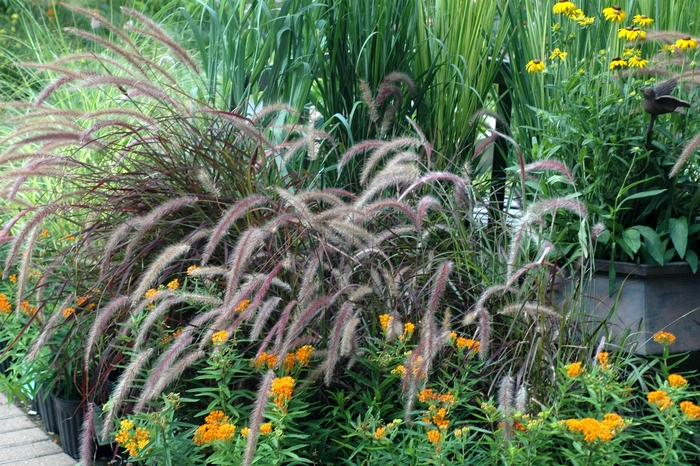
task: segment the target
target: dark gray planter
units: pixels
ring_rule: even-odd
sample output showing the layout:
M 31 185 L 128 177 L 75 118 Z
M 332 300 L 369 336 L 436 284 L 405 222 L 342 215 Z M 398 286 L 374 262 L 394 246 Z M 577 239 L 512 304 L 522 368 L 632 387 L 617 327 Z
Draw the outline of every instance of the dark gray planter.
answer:
M 58 431 L 62 448 L 65 453 L 76 459 L 80 457 L 80 436 L 84 418 L 83 411 L 82 400 L 67 400 L 56 397 L 54 401 L 55 407 L 56 418 L 58 425 Z
M 614 294 L 609 297 L 609 261 L 596 261 L 595 275 L 585 294 L 589 298 L 588 304 L 597 316 L 604 317 L 608 315 L 617 301 L 617 309 L 612 323 L 614 334 L 629 328 L 634 333 L 639 331 L 636 352 L 641 355 L 663 353 L 663 347 L 652 339 L 655 333 L 662 330 L 672 333 L 676 336 L 676 342 L 669 348 L 673 353 L 700 350 L 700 272 L 694 275 L 686 262 L 669 263 L 663 266 L 645 265 L 615 261 L 616 278 Z

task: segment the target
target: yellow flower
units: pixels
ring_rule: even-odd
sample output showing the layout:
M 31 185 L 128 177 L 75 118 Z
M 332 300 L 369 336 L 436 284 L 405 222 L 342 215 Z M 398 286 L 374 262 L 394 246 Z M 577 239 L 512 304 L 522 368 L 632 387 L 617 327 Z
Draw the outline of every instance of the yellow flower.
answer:
M 297 350 L 295 354 L 296 361 L 303 366 L 308 366 L 310 357 L 314 350 L 313 346 L 309 345 L 305 345 Z
M 584 15 L 582 15 L 577 17 L 573 18 L 579 25 L 586 27 L 592 25 L 595 21 L 595 17 L 588 17 Z
M 662 411 L 668 408 L 673 404 L 672 400 L 667 396 L 666 392 L 661 390 L 660 390 L 650 392 L 647 396 L 649 403 L 654 404 Z
M 149 443 L 149 433 L 145 428 L 139 427 L 134 430 L 134 423 L 129 420 L 122 420 L 120 423 L 120 428 L 115 437 L 118 443 L 128 450 L 130 456 L 137 456 L 140 451 Z
M 538 59 L 534 59 L 529 61 L 526 65 L 526 70 L 527 72 L 535 74 L 544 70 L 545 68 L 545 63 Z
M 647 16 L 638 14 L 633 17 L 633 23 L 641 27 L 647 27 L 652 25 L 654 21 L 654 19 L 650 18 Z
M 585 418 L 580 420 L 574 419 L 565 420 L 564 423 L 570 431 L 579 432 L 584 435 L 584 441 L 591 443 L 600 438 L 601 442 L 609 441 L 613 437 L 611 430 L 606 428 L 600 421 L 592 418 Z
M 433 429 L 427 432 L 428 441 L 431 443 L 435 444 L 440 443 L 441 439 L 440 431 Z
M 697 47 L 698 46 L 698 42 L 694 39 L 690 36 L 683 38 L 679 39 L 675 42 L 675 46 L 679 49 L 682 50 L 689 49 L 693 49 Z
M 64 318 L 68 318 L 70 316 L 74 313 L 74 308 L 70 307 L 66 308 L 62 311 L 62 314 Z
M 386 427 L 377 427 L 373 435 L 376 440 L 380 440 L 382 438 L 386 435 Z
M 646 38 L 646 32 L 642 30 L 637 27 L 631 26 L 627 27 L 619 30 L 618 35 L 619 38 L 624 38 L 629 41 L 635 40 L 638 38 Z
M 9 277 L 10 282 L 12 283 L 16 283 L 17 281 L 17 275 L 15 274 L 11 274 Z
M 668 55 L 675 53 L 676 46 L 674 45 L 676 44 L 666 44 L 662 45 L 660 52 L 663 53 L 670 54 Z
M 678 374 L 672 374 L 668 376 L 668 381 L 671 387 L 677 388 L 685 386 L 688 383 L 686 379 L 682 376 Z
M 667 332 L 663 331 L 659 331 L 653 337 L 654 341 L 664 346 L 668 346 L 674 343 L 676 338 L 672 333 Z
M 152 288 L 148 290 L 147 290 L 144 295 L 145 298 L 149 299 L 157 295 L 160 292 L 156 289 Z
M 467 339 L 463 337 L 459 337 L 456 341 L 456 347 L 460 349 L 465 348 L 467 345 Z
M 285 370 L 285 373 L 289 373 L 292 369 L 296 361 L 295 356 L 293 353 L 288 353 L 285 357 L 283 362 L 282 364 Z
M 383 330 L 386 331 L 388 328 L 391 317 L 387 314 L 383 314 L 379 316 L 380 324 Z
M 679 405 L 682 412 L 689 420 L 700 420 L 700 407 L 692 402 L 688 401 L 682 401 Z
M 426 403 L 426 402 L 434 400 L 437 398 L 437 394 L 433 392 L 433 390 L 429 388 L 427 388 L 418 393 L 418 397 L 419 401 Z
M 269 395 L 274 396 L 273 402 L 279 407 L 284 409 L 287 403 L 292 396 L 292 394 L 295 384 L 295 380 L 289 376 L 279 378 L 275 378 L 272 382 L 270 393 Z
M 623 68 L 627 67 L 627 61 L 619 57 L 615 57 L 611 62 L 609 66 L 610 70 L 614 70 L 619 68 Z
M 247 300 L 244 300 L 239 304 L 235 310 L 235 311 L 239 313 L 244 311 L 249 305 L 251 301 L 249 299 L 245 299 Z
M 405 367 L 402 365 L 398 365 L 398 366 L 390 372 L 392 373 L 390 374 L 403 376 L 405 373 Z
M 48 237 L 49 235 L 50 234 L 48 229 L 42 229 L 41 235 L 44 237 Z
M 622 10 L 620 6 L 616 5 L 612 5 L 614 6 L 603 9 L 603 13 L 606 19 L 615 22 L 621 22 L 626 18 L 626 13 Z
M 561 14 L 568 15 L 572 13 L 576 10 L 576 6 L 570 1 L 566 0 L 559 0 L 553 7 L 553 14 Z
M 581 368 L 582 363 L 580 362 L 575 362 L 566 366 L 567 372 L 568 377 L 573 378 L 578 377 L 583 371 L 582 366 Z
M 187 275 L 190 276 L 195 270 L 199 269 L 199 266 L 195 265 L 191 265 L 193 266 L 188 267 L 187 271 Z
M 221 346 L 227 341 L 229 334 L 226 330 L 222 330 L 218 332 L 217 332 L 212 335 L 212 344 L 215 346 Z
M 263 435 L 270 434 L 272 431 L 272 425 L 269 421 L 268 423 L 265 423 L 260 426 L 260 431 Z
M 407 339 L 410 339 L 415 330 L 415 326 L 413 323 L 409 322 L 404 324 L 404 326 L 403 335 L 399 338 L 403 340 Z
M 9 314 L 7 313 L 11 312 L 12 307 L 7 298 L 5 294 L 0 294 L 0 313 L 5 314 Z
M 609 368 L 609 353 L 607 352 L 602 352 L 598 354 L 597 358 L 599 365 L 600 363 L 601 368 L 605 369 Z
M 555 48 L 551 53 L 549 57 L 550 60 L 554 60 L 558 58 L 563 61 L 564 61 L 566 57 L 569 54 L 566 52 L 562 52 L 559 48 Z
M 454 431 L 454 435 L 457 437 L 461 437 L 462 435 L 462 429 L 457 429 Z
M 171 290 L 171 291 L 175 291 L 179 286 L 179 282 L 178 279 L 175 279 L 173 280 L 167 284 L 167 288 Z
M 249 435 L 250 431 L 251 430 L 247 427 L 245 427 L 241 429 L 240 432 L 241 437 L 245 439 Z

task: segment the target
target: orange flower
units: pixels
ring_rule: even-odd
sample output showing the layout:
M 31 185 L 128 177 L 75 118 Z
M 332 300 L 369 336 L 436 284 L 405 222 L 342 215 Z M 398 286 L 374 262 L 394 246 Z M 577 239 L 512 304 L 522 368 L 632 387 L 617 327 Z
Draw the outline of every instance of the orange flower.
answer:
M 283 363 L 282 363 L 286 373 L 289 373 L 292 369 L 295 363 L 295 355 L 291 353 L 288 353 L 285 357 Z
M 671 398 L 667 396 L 666 392 L 661 390 L 660 390 L 650 392 L 647 396 L 649 403 L 654 404 L 662 411 L 673 405 Z
M 440 443 L 441 439 L 440 431 L 433 429 L 427 432 L 428 441 L 431 443 L 435 444 Z
M 70 317 L 74 312 L 74 308 L 72 307 L 67 307 L 69 308 L 65 308 L 62 312 L 63 317 L 66 318 Z
M 575 362 L 566 366 L 567 370 L 567 373 L 568 377 L 573 378 L 578 377 L 583 371 L 582 366 L 581 368 L 582 363 L 580 362 Z
M 373 436 L 376 440 L 380 440 L 381 438 L 385 437 L 386 433 L 386 427 L 377 427 L 375 431 L 373 435 Z
M 296 359 L 299 364 L 303 366 L 308 366 L 310 357 L 314 350 L 313 346 L 309 345 L 305 345 L 298 349 L 295 354 Z
M 249 435 L 250 431 L 251 430 L 247 427 L 245 427 L 241 429 L 240 432 L 241 437 L 245 439 Z
M 223 410 L 214 410 L 205 419 L 205 423 L 196 429 L 193 440 L 199 445 L 207 444 L 217 440 L 231 440 L 235 432 L 236 426 L 228 422 L 228 416 L 224 416 Z
M 191 276 L 194 271 L 200 268 L 198 267 L 200 266 L 194 265 L 190 266 L 189 266 L 187 270 L 187 275 L 190 276 Z
M 179 287 L 179 283 L 178 279 L 174 279 L 166 285 L 169 290 L 174 291 Z
M 221 331 L 214 333 L 211 338 L 212 338 L 212 344 L 215 346 L 220 346 L 224 344 L 227 340 L 229 335 L 228 331 L 224 330 L 221 330 Z
M 684 386 L 688 383 L 686 379 L 682 376 L 678 374 L 672 374 L 668 376 L 668 381 L 671 386 L 675 388 L 683 387 Z
M 681 410 L 686 417 L 690 420 L 700 420 L 700 406 L 698 406 L 692 402 L 688 401 L 683 401 L 679 404 Z
M 239 313 L 244 311 L 249 305 L 251 301 L 247 299 L 245 300 L 244 300 L 236 307 L 235 311 Z
M 17 279 L 17 275 L 15 274 L 11 274 L 9 277 L 10 282 L 12 283 L 16 283 Z
M 380 324 L 383 330 L 387 331 L 391 317 L 387 314 L 383 314 L 379 316 Z
M 609 358 L 609 353 L 607 352 L 603 352 L 599 353 L 597 358 L 598 362 L 603 369 L 608 368 L 609 366 L 609 362 L 608 364 Z
M 295 385 L 295 380 L 289 376 L 279 378 L 275 378 L 272 383 L 270 395 L 274 397 L 273 401 L 279 408 L 286 408 L 287 402 L 291 399 L 293 390 Z
M 390 374 L 403 376 L 405 373 L 405 367 L 402 365 L 398 365 L 398 366 L 390 372 L 392 373 Z
M 667 332 L 663 331 L 659 331 L 653 337 L 654 341 L 664 346 L 668 346 L 674 343 L 676 338 L 672 333 Z
M 264 351 L 255 361 L 255 366 L 258 367 L 265 365 L 269 368 L 273 368 L 275 366 L 277 358 L 274 354 L 268 354 Z
M 272 431 L 272 425 L 269 421 L 268 423 L 265 423 L 260 426 L 260 431 L 263 435 L 270 434 Z

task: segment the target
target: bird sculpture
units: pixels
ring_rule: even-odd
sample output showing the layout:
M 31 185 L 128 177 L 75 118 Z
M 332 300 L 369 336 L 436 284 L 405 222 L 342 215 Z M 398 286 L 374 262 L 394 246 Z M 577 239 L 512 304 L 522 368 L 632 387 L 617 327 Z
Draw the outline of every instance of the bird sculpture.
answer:
M 685 115 L 685 108 L 690 108 L 690 103 L 670 95 L 679 82 L 674 78 L 658 84 L 656 88 L 648 87 L 640 89 L 644 95 L 644 102 L 643 107 L 645 111 L 651 115 L 650 123 L 648 128 L 646 146 L 649 151 L 652 147 L 652 131 L 655 120 L 658 115 L 675 112 L 681 115 Z

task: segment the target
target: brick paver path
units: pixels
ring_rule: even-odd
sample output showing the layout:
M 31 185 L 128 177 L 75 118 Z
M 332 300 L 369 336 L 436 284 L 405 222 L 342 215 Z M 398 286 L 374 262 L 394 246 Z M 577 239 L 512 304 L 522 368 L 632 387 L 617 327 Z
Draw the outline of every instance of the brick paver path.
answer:
M 78 462 L 62 452 L 61 448 L 47 437 L 48 436 L 29 419 L 22 410 L 9 403 L 5 395 L 0 392 L 0 466 L 74 466 Z

